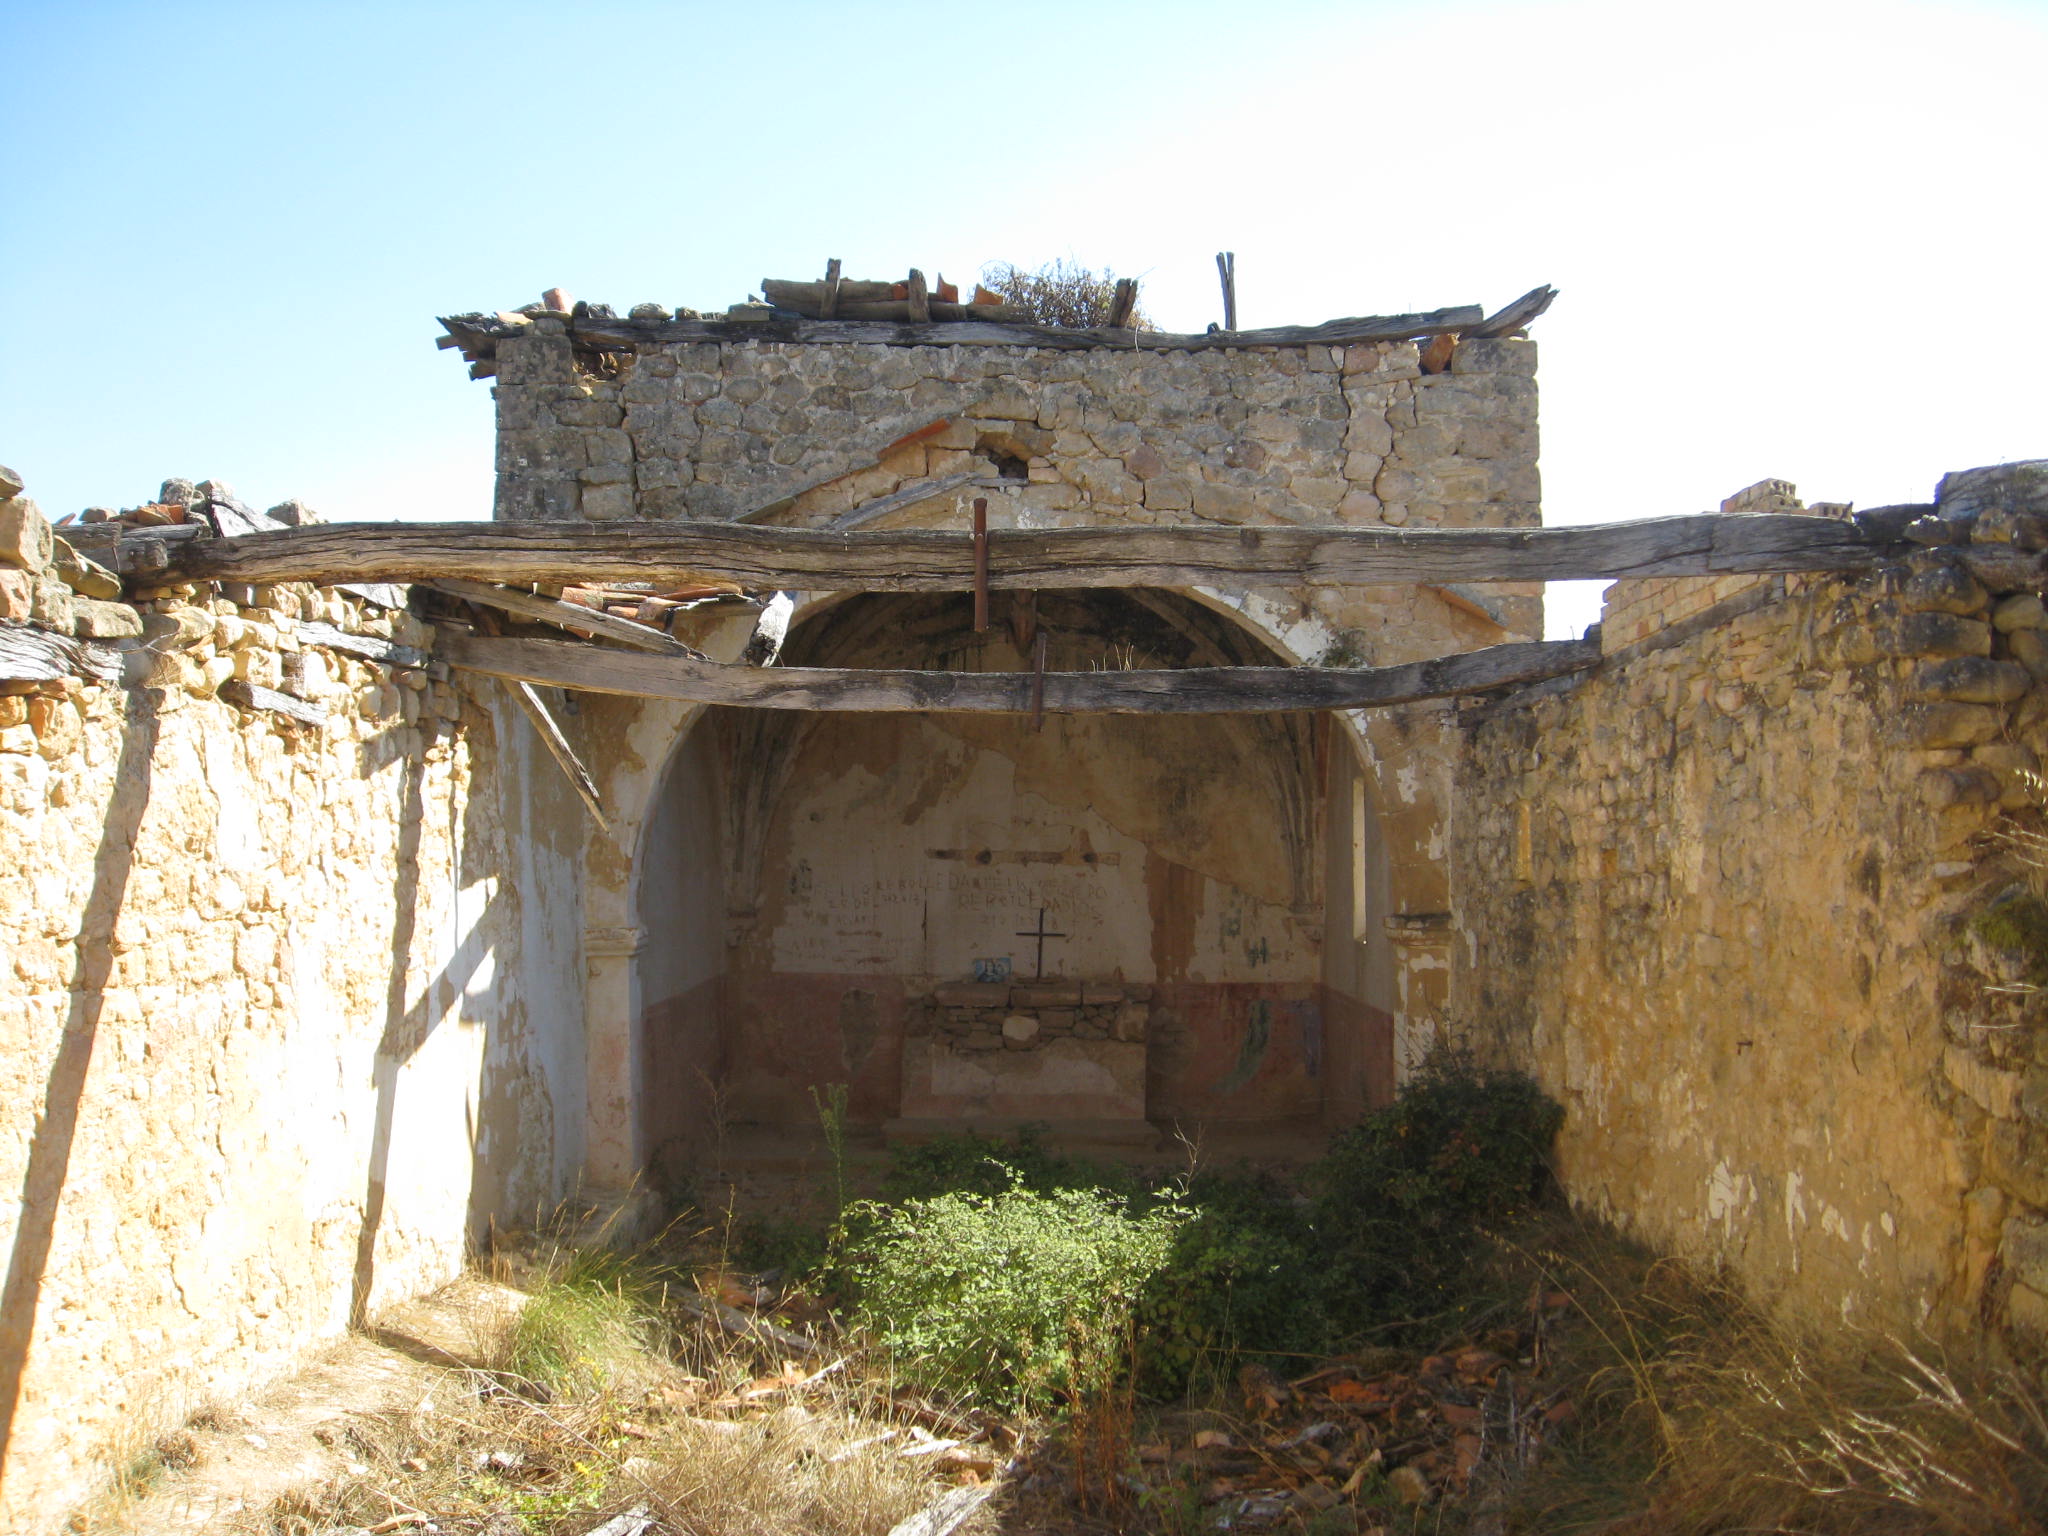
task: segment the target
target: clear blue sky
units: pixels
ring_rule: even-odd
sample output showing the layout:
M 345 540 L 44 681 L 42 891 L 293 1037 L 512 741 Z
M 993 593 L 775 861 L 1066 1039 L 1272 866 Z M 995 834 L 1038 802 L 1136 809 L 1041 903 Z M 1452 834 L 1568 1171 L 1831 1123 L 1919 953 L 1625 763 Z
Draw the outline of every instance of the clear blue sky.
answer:
M 1796 480 L 1807 497 L 1872 504 L 1925 497 L 1943 469 L 2048 453 L 2048 375 L 2036 359 L 2048 5 L 1790 1 L 1683 8 L 1610 0 L 1549 4 L 1041 4 L 985 10 L 875 5 L 16 4 L 0 14 L 7 128 L 0 144 L 0 452 L 50 513 L 145 500 L 167 474 L 225 478 L 260 506 L 297 493 L 337 518 L 486 515 L 491 459 L 489 393 L 432 343 L 436 313 L 515 305 L 558 283 L 591 300 L 723 306 L 771 275 L 810 275 L 831 255 L 863 277 L 1071 257 L 1144 277 L 1146 307 L 1168 327 L 1198 329 L 1217 316 L 1212 253 L 1236 249 L 1243 325 L 1508 299 L 1546 280 L 1564 295 L 1540 325 L 1547 516 L 1555 523 L 1693 511 L 1766 474 Z M 1557 627 L 1589 619 L 1583 593 L 1564 603 Z

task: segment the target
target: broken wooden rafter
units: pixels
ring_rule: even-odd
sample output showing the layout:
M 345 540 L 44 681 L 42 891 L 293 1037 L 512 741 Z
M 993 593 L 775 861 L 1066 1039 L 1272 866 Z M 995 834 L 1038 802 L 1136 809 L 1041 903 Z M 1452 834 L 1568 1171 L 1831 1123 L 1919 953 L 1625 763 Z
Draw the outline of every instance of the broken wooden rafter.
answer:
M 1374 708 L 1537 681 L 1598 665 L 1601 650 L 1597 639 L 1504 645 L 1424 661 L 1371 669 L 1248 667 L 1042 673 L 982 673 L 800 668 L 760 670 L 672 657 L 652 657 L 560 641 L 487 638 L 447 633 L 437 645 L 437 655 L 453 666 L 506 678 L 590 691 L 744 707 L 814 711 L 1180 714 Z
M 990 532 L 991 586 L 1001 589 L 1068 589 L 1155 586 L 1237 590 L 1260 584 L 1327 586 L 1588 579 L 1861 570 L 1900 552 L 1895 530 L 1883 519 L 1702 514 L 1637 522 L 1544 528 L 1400 529 L 1342 526 L 1001 529 Z M 971 533 L 922 530 L 843 532 L 662 520 L 593 524 L 539 521 L 329 524 L 181 544 L 170 551 L 169 579 L 271 581 L 406 580 L 422 575 L 518 585 L 616 580 L 730 582 L 751 590 L 922 592 L 973 590 L 974 542 Z M 549 621 L 606 633 L 606 616 L 550 611 Z M 665 649 L 656 633 L 634 625 L 649 649 Z M 504 592 L 528 610 L 547 601 Z
M 1535 319 L 1547 311 L 1558 295 L 1554 288 L 1544 285 L 1519 298 L 1463 333 L 1465 337 L 1475 339 L 1505 337 L 1525 328 Z
M 507 680 L 508 687 L 548 751 L 582 801 L 601 830 L 609 832 L 610 826 L 593 777 L 579 759 L 558 722 L 530 683 L 522 680 Z
M 702 653 L 657 629 L 603 611 L 482 582 L 449 577 L 427 583 L 433 590 L 519 617 L 578 632 L 601 636 L 641 650 L 702 659 Z

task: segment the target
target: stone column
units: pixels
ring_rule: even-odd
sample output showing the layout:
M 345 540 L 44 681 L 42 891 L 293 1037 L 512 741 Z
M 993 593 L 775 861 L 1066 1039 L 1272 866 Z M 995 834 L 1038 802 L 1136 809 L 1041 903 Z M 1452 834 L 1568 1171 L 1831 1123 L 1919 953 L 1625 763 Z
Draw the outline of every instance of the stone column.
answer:
M 648 1154 L 641 1111 L 642 1019 L 638 957 L 646 946 L 647 933 L 640 926 L 593 926 L 585 928 L 586 986 L 585 990 L 586 1120 L 582 1201 L 622 1239 L 637 1236 L 642 1206 L 652 1199 L 642 1180 Z

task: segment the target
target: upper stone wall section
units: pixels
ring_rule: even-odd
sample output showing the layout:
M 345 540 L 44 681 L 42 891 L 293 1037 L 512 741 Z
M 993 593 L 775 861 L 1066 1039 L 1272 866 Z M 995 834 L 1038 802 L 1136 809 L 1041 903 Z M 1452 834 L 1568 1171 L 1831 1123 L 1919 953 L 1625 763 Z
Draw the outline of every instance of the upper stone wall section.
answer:
M 842 344 L 739 340 L 645 343 L 593 366 L 564 319 L 542 314 L 497 344 L 498 518 L 744 518 L 818 527 L 894 494 L 916 501 L 967 493 L 967 482 L 941 488 L 926 483 L 968 474 L 986 480 L 993 522 L 1041 526 L 1109 521 L 1248 524 L 1344 522 L 1418 526 L 1533 526 L 1540 520 L 1534 343 L 1519 339 L 1438 340 L 1426 354 L 1413 340 L 1253 347 L 1059 349 L 1029 346 Z

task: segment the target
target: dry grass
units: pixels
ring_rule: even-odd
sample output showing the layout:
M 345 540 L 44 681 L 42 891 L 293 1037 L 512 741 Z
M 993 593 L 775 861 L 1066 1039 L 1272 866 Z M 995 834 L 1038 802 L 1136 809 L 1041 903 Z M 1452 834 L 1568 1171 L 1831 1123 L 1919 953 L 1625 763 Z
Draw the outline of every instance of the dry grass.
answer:
M 1894 1337 L 1870 1329 L 1808 1334 L 1762 1314 L 1731 1288 L 1581 1225 L 1563 1244 L 1521 1254 L 1575 1296 L 1575 1337 L 1561 1340 L 1556 1363 L 1579 1408 L 1579 1420 L 1519 1492 L 1519 1528 L 1533 1532 L 1599 1530 L 1631 1536 L 1687 1536 L 1742 1532 L 1810 1532 L 1820 1536 L 1917 1536 L 1951 1532 L 2048 1536 L 2048 1386 L 2040 1361 L 2004 1362 L 1947 1351 L 1931 1339 Z
M 657 1518 L 656 1530 L 720 1536 L 878 1536 L 931 1502 L 958 1477 L 993 1473 L 987 1452 L 973 1474 L 942 1457 L 901 1454 L 926 1433 L 907 1424 L 882 1384 L 860 1375 L 857 1358 L 829 1371 L 778 1359 L 774 1351 L 717 1330 L 675 1303 L 683 1273 L 602 1254 L 555 1253 L 527 1302 L 477 1326 L 477 1366 L 439 1371 L 428 1394 L 405 1411 L 352 1414 L 322 1435 L 347 1464 L 343 1475 L 297 1488 L 240 1527 L 252 1536 L 308 1536 L 347 1528 L 424 1529 L 423 1521 L 452 1536 L 580 1536 L 611 1515 L 638 1508 Z

